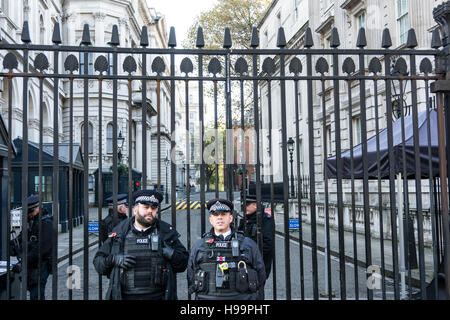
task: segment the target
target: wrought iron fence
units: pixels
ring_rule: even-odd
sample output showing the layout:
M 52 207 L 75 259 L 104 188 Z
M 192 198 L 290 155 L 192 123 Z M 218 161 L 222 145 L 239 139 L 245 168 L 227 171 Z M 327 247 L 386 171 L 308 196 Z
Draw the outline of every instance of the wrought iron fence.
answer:
M 444 120 L 448 124 L 448 86 L 443 75 L 448 67 L 448 31 L 444 29 L 444 51 L 438 29 L 433 32 L 433 41 L 429 50 L 416 50 L 417 42 L 414 30 L 409 31 L 406 49 L 391 49 L 392 44 L 388 28 L 383 31 L 381 49 L 368 49 L 364 29 L 360 29 L 355 49 L 340 49 L 338 30 L 333 28 L 330 49 L 315 49 L 311 29 L 305 29 L 304 48 L 296 49 L 287 48 L 283 28 L 278 29 L 277 49 L 260 49 L 257 29 L 253 29 L 250 49 L 233 49 L 229 31 L 225 29 L 223 49 L 204 49 L 203 31 L 199 27 L 196 49 L 176 49 L 175 29 L 171 28 L 168 49 L 149 48 L 147 29 L 143 27 L 139 49 L 120 47 L 117 25 L 113 27 L 110 47 L 91 46 L 88 24 L 84 26 L 81 46 L 62 45 L 59 24 L 55 24 L 51 45 L 32 44 L 25 21 L 21 38 L 23 44 L 0 43 L 4 69 L 0 74 L 8 88 L 8 129 L 11 135 L 12 119 L 12 91 L 19 78 L 22 82 L 23 95 L 22 114 L 22 176 L 21 185 L 22 223 L 22 242 L 27 243 L 27 197 L 30 193 L 28 174 L 29 168 L 28 101 L 29 79 L 35 78 L 39 80 L 40 106 L 43 98 L 43 83 L 49 81 L 53 89 L 53 172 L 52 207 L 53 219 L 52 299 L 58 299 L 59 282 L 58 255 L 58 220 L 67 217 L 69 236 L 69 265 L 72 265 L 73 212 L 78 203 L 74 199 L 74 188 L 81 187 L 83 223 L 83 299 L 91 299 L 89 264 L 89 152 L 82 153 L 83 185 L 75 187 L 73 115 L 74 81 L 83 81 L 83 123 L 88 124 L 91 110 L 97 110 L 100 124 L 103 117 L 103 82 L 112 81 L 113 139 L 113 169 L 118 166 L 118 120 L 117 106 L 119 81 L 127 82 L 129 110 L 128 125 L 131 137 L 133 83 L 141 83 L 142 107 L 142 125 L 147 123 L 147 83 L 156 83 L 157 101 L 157 151 L 157 159 L 161 159 L 160 98 L 161 82 L 168 81 L 170 88 L 170 131 L 175 133 L 176 81 L 185 82 L 185 114 L 189 114 L 189 83 L 198 82 L 200 138 L 197 142 L 202 156 L 205 149 L 204 102 L 204 83 L 211 83 L 214 87 L 214 131 L 218 135 L 217 102 L 217 83 L 224 84 L 226 147 L 224 166 L 226 182 L 234 181 L 232 102 L 231 83 L 240 84 L 241 125 L 244 130 L 243 83 L 248 82 L 252 87 L 252 106 L 254 125 L 254 171 L 259 212 L 262 198 L 261 187 L 266 180 L 270 187 L 271 210 L 275 213 L 274 165 L 270 161 L 267 168 L 261 147 L 262 129 L 269 134 L 268 157 L 273 159 L 281 153 L 281 213 L 280 230 L 274 224 L 273 241 L 280 233 L 283 239 L 284 263 L 277 262 L 282 255 L 281 248 L 274 246 L 272 298 L 277 299 L 278 268 L 284 268 L 283 299 L 293 299 L 292 290 L 300 287 L 300 299 L 320 299 L 319 291 L 325 289 L 325 296 L 330 299 L 337 294 L 339 299 L 356 298 L 374 299 L 374 289 L 365 284 L 374 277 L 369 269 L 374 265 L 370 214 L 370 207 L 374 201 L 380 208 L 388 200 L 390 212 L 378 215 L 380 240 L 381 299 L 387 299 L 387 282 L 390 277 L 395 299 L 400 299 L 404 292 L 398 252 L 402 237 L 411 237 L 409 228 L 397 228 L 402 219 L 396 209 L 399 195 L 408 217 L 411 198 L 408 180 L 414 181 L 414 200 L 418 249 L 418 280 L 421 299 L 428 298 L 423 230 L 423 211 L 430 211 L 432 234 L 432 273 L 436 280 L 440 272 L 446 276 L 446 292 L 449 292 L 447 158 L 449 154 L 444 141 L 449 131 L 445 131 Z M 300 219 L 297 253 L 291 250 L 289 231 L 290 198 L 287 135 L 287 83 L 294 83 L 297 146 L 299 143 L 298 83 L 306 84 L 308 129 L 308 179 L 300 175 L 300 149 L 296 149 L 297 181 L 301 182 L 295 193 L 298 202 L 307 197 L 310 203 L 309 242 L 306 238 L 306 224 Z M 62 80 L 69 82 L 67 98 L 69 138 L 68 205 L 67 212 L 61 212 L 57 201 L 61 198 L 59 166 L 60 138 L 58 134 L 59 92 Z M 353 93 L 351 89 L 355 82 L 359 90 L 361 144 L 355 145 L 350 133 L 347 152 L 343 150 L 344 140 L 340 133 L 345 126 L 352 133 L 352 107 L 348 108 L 348 114 L 344 117 L 340 92 L 343 86 L 347 87 L 348 106 L 352 106 Z M 400 92 L 396 95 L 404 96 L 403 83 L 410 81 L 411 118 L 399 113 L 400 126 L 393 124 L 393 81 L 399 81 Z M 323 280 L 319 276 L 318 213 L 316 207 L 324 204 L 324 256 L 327 273 Z M 315 146 L 321 145 L 323 154 L 328 155 L 327 116 L 326 105 L 334 106 L 328 118 L 334 122 L 334 156 L 317 161 Z M 366 86 L 369 82 L 374 87 L 375 139 L 373 144 L 368 134 Z M 176 228 L 176 161 L 170 161 L 170 204 L 171 224 Z M 364 227 L 364 261 L 357 260 L 356 205 L 364 214 L 360 216 Z M 27 298 L 27 246 L 23 246 L 21 299 Z M 336 248 L 331 251 L 330 208 L 331 196 L 335 201 L 333 217 L 337 220 Z M 201 156 L 199 164 L 200 176 L 200 203 L 206 203 L 205 159 Z M 350 198 L 353 230 L 344 229 L 344 196 Z M 117 223 L 118 171 L 113 170 L 112 191 L 115 223 Z M 346 232 L 351 233 L 353 273 L 347 271 Z M 425 117 L 418 110 L 418 83 L 423 84 L 426 97 Z M 147 188 L 147 147 L 144 142 L 142 153 L 142 188 Z M 191 248 L 191 208 L 186 208 L 186 227 L 186 248 Z M 15 146 L 8 137 L 7 172 L 11 173 Z M 386 107 L 385 136 L 381 135 L 378 108 L 381 104 Z M 96 55 L 93 72 L 89 72 L 88 63 L 84 63 L 81 71 L 77 54 L 87 62 L 91 53 Z M 102 161 L 98 163 L 98 203 L 102 203 Z M 389 221 L 391 239 L 389 249 L 384 243 L 384 218 Z M 43 160 L 40 152 L 39 165 L 39 197 L 42 208 L 42 180 Z M 206 231 L 205 205 L 200 207 L 200 235 Z M 87 124 L 83 128 L 83 150 L 89 150 L 89 128 Z M 272 129 L 281 130 L 281 147 L 273 146 Z M 311 265 L 311 287 L 305 288 L 305 263 Z M 262 86 L 267 88 L 268 104 L 260 104 L 259 90 Z M 8 284 L 11 278 L 9 245 L 4 245 L 7 264 Z M 9 243 L 10 215 L 6 214 L 6 223 L 2 237 Z M 322 115 L 319 121 L 322 133 L 317 134 L 313 124 L 317 110 Z M 129 203 L 132 199 L 132 166 L 128 165 Z M 274 112 L 282 114 L 280 128 L 272 128 Z M 233 184 L 228 182 L 225 187 L 227 199 L 234 200 Z M 257 216 L 258 244 L 262 250 L 261 216 Z M 42 108 L 40 108 L 39 150 L 43 145 Z M 3 213 L 11 211 L 11 188 L 9 188 Z M 314 88 L 318 88 L 321 110 L 314 108 Z M 434 94 L 438 100 L 434 118 L 429 101 Z M 161 162 L 157 162 L 157 189 L 161 189 Z M 435 13 L 437 21 L 449 12 L 438 6 Z M 98 83 L 98 96 L 93 96 L 90 91 L 89 82 Z M 396 179 L 399 173 L 403 178 L 403 191 L 397 192 Z M 99 160 L 103 157 L 101 125 L 99 126 Z M 178 55 L 188 56 L 182 61 L 178 73 L 174 58 Z M 326 82 L 332 83 L 333 95 L 326 100 Z M 190 155 L 191 137 L 186 134 L 185 152 Z M 279 83 L 280 95 L 273 97 L 271 89 Z M 375 186 L 377 198 L 371 199 L 369 185 Z M 280 110 L 272 110 L 273 99 L 279 99 Z M 323 55 L 333 55 L 332 70 Z M 131 164 L 134 156 L 130 140 L 128 160 Z M 339 292 L 333 291 L 333 279 L 338 279 Z M 189 182 L 186 191 L 187 202 L 192 198 Z M 217 176 L 219 162 L 217 151 L 214 156 Z M 102 298 L 102 280 L 100 276 L 98 298 Z M 177 142 L 172 135 L 171 150 L 175 150 Z M 332 254 L 338 259 L 337 267 L 332 266 Z M 435 280 L 432 291 L 437 295 L 438 285 Z M 308 245 L 312 248 L 309 256 L 303 249 Z M 143 141 L 147 141 L 147 131 L 142 129 Z M 191 163 L 187 162 L 185 172 L 189 175 Z M 98 207 L 98 220 L 102 219 L 101 205 Z M 359 280 L 362 267 L 366 281 Z M 189 131 L 190 124 L 186 116 L 185 130 Z M 123 70 L 119 70 L 119 56 L 123 61 Z M 243 183 L 243 198 L 249 193 Z M 298 216 L 302 217 L 302 206 L 298 206 Z M 299 284 L 292 278 L 299 273 Z M 244 171 L 248 165 L 247 161 L 241 164 Z M 11 297 L 11 289 L 8 285 L 7 297 Z M 47 56 L 53 56 L 52 67 Z M 361 190 L 355 190 L 355 183 L 361 186 Z M 140 75 L 136 58 L 140 59 Z M 422 205 L 427 197 L 428 208 Z M 381 99 L 380 84 L 385 98 Z M 149 69 L 148 57 L 153 57 Z M 370 57 L 370 63 L 366 66 L 366 57 Z M 411 135 L 407 137 L 405 131 L 410 129 Z M 384 258 L 388 250 L 391 259 Z M 359 191 L 362 199 L 355 199 Z M 412 298 L 412 285 L 408 295 Z M 395 65 L 390 65 L 395 55 Z M 430 91 L 430 81 L 435 88 Z M 423 193 L 425 183 L 429 188 Z M 111 65 L 107 56 L 112 56 Z

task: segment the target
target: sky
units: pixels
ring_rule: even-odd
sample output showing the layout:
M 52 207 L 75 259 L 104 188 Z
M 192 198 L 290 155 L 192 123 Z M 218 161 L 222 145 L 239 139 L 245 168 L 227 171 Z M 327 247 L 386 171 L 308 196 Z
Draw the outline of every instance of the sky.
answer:
M 157 9 L 155 10 L 165 16 L 167 28 L 168 32 L 172 26 L 175 27 L 178 47 L 182 46 L 183 41 L 186 37 L 188 29 L 191 25 L 195 17 L 203 11 L 210 9 L 215 4 L 216 0 L 147 0 L 148 6 Z

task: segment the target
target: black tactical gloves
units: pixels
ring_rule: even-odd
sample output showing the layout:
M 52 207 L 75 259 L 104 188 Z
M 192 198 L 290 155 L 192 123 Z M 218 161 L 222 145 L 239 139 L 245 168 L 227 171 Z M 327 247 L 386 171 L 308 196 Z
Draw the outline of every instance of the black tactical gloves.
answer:
M 122 254 L 115 254 L 117 255 L 112 255 L 108 256 L 107 261 L 108 264 L 112 266 L 117 266 L 126 270 L 132 267 L 136 264 L 136 257 L 134 256 Z
M 164 242 L 164 246 L 162 250 L 163 256 L 165 258 L 168 260 L 171 260 L 172 257 L 174 252 L 174 249 L 170 247 L 167 243 L 168 242 Z

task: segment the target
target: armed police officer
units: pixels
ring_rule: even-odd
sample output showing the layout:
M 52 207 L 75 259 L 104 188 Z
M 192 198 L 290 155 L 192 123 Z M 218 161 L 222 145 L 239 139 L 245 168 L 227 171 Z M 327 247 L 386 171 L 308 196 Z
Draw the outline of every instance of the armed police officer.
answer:
M 149 190 L 140 190 L 133 193 L 134 209 L 133 207 L 134 216 L 123 221 L 114 228 L 106 241 L 96 254 L 93 262 L 98 274 L 107 275 L 110 280 L 109 287 L 105 299 L 118 300 L 173 300 L 177 299 L 175 284 L 175 273 L 182 272 L 186 269 L 188 258 L 188 252 L 178 239 L 180 235 L 172 226 L 156 217 L 158 205 L 162 203 L 163 195 L 158 192 Z
M 114 227 L 114 221 L 113 200 L 112 196 L 106 199 L 109 205 L 108 212 L 109 210 L 107 217 L 101 221 L 100 220 L 99 227 L 99 231 L 100 239 L 102 243 L 106 241 L 109 235 Z M 117 199 L 117 224 L 124 220 L 128 218 L 127 213 L 127 202 L 128 194 L 118 194 Z
M 266 278 L 263 260 L 256 244 L 252 239 L 245 237 L 243 233 L 233 228 L 231 224 L 233 220 L 233 203 L 223 199 L 212 199 L 206 204 L 210 214 L 209 220 L 213 228 L 208 232 L 194 245 L 189 258 L 187 273 L 189 293 L 195 293 L 195 299 L 226 300 L 258 300 L 258 290 L 263 290 Z
M 42 227 L 40 231 L 39 222 L 39 195 L 32 195 L 27 198 L 28 215 L 27 222 L 27 233 L 28 237 L 27 246 L 27 256 L 23 258 L 22 237 L 22 231 L 18 237 L 10 242 L 10 251 L 12 256 L 18 256 L 21 260 L 27 258 L 27 289 L 30 293 L 30 300 L 39 300 L 39 254 L 41 255 L 40 274 L 40 299 L 45 301 L 45 288 L 52 266 L 52 250 L 53 246 L 52 241 L 52 217 L 45 208 L 42 208 L 42 213 L 41 217 Z
M 265 208 L 261 204 L 261 211 L 260 215 L 261 219 L 261 229 L 263 244 L 263 258 L 265 267 L 266 277 L 268 278 L 270 273 L 273 259 L 273 218 L 270 212 L 266 212 Z M 255 196 L 246 196 L 246 207 L 244 217 L 239 224 L 239 230 L 243 231 L 245 236 L 249 237 L 257 243 L 257 201 Z

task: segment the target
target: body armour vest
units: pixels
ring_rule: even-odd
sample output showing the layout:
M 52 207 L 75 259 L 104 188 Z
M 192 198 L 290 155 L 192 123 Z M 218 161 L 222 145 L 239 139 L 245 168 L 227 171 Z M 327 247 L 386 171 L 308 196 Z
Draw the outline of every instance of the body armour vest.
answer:
M 204 246 L 206 247 L 204 254 L 200 259 L 198 263 L 199 268 L 196 272 L 197 276 L 201 273 L 204 279 L 202 288 L 198 288 L 197 292 L 202 295 L 224 297 L 231 297 L 235 296 L 239 293 L 236 288 L 237 273 L 240 260 L 240 244 L 242 240 L 234 236 L 232 240 L 224 241 L 215 241 L 213 237 L 206 237 Z
M 124 271 L 121 283 L 122 285 L 122 293 L 126 295 L 155 294 L 160 292 L 164 292 L 167 281 L 167 269 L 165 261 L 162 254 L 160 237 L 156 228 L 153 232 L 147 235 L 141 235 L 132 231 L 127 234 L 124 245 L 124 254 L 132 255 L 136 257 L 136 263 L 134 267 Z

